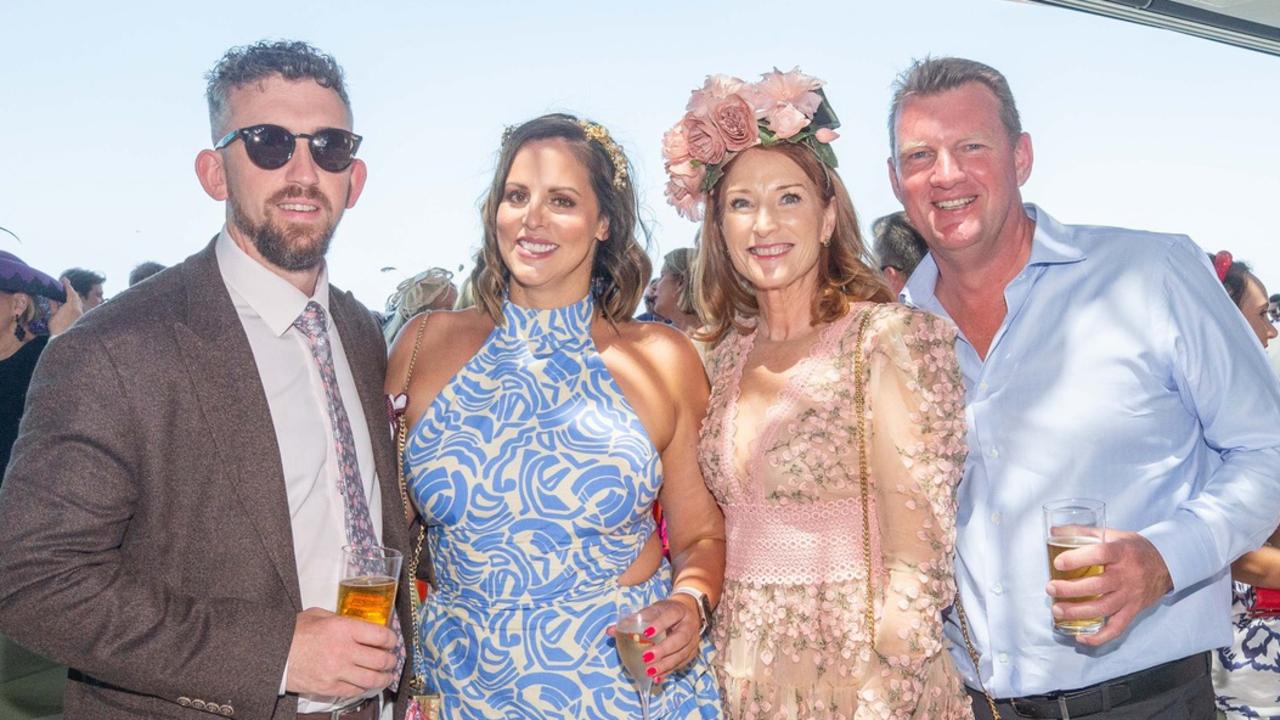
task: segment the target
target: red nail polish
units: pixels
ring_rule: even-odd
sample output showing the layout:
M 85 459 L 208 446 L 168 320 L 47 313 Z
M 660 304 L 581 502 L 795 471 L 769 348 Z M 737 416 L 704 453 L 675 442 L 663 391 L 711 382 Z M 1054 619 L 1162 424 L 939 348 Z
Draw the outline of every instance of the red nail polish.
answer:
M 652 637 L 656 631 L 654 627 L 650 626 L 645 629 L 643 634 L 647 637 Z
M 658 677 L 654 679 L 654 684 L 657 685 L 662 683 L 663 679 L 662 677 Z
M 656 674 L 656 670 L 657 669 L 650 667 L 646 669 L 646 673 L 651 676 L 655 676 Z
M 652 661 L 655 656 L 653 652 L 646 652 L 642 658 L 643 662 L 648 663 Z

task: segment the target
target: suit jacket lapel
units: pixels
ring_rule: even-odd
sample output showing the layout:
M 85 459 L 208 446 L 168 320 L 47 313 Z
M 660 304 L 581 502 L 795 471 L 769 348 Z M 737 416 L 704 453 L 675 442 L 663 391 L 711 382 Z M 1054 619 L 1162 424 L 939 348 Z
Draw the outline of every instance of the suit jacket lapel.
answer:
M 296 607 L 302 609 L 286 487 L 273 422 L 253 354 L 229 294 L 221 278 L 212 243 L 183 264 L 188 289 L 186 322 L 175 327 L 178 343 L 185 358 L 201 411 L 206 418 L 217 466 L 231 480 L 245 510 L 261 536 L 266 551 Z

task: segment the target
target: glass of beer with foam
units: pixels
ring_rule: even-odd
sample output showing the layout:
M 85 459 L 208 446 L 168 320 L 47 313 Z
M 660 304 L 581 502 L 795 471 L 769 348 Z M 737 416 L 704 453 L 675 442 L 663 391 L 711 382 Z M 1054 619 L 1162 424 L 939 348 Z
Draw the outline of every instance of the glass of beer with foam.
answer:
M 1053 564 L 1059 555 L 1069 550 L 1105 542 L 1105 503 L 1098 500 L 1078 498 L 1051 501 L 1043 506 L 1045 532 L 1050 576 L 1054 580 L 1073 580 L 1101 574 L 1104 570 L 1103 565 L 1093 565 L 1069 571 L 1059 571 Z M 1099 617 L 1075 620 L 1054 620 L 1055 633 L 1072 637 L 1097 633 L 1104 626 L 1105 618 Z M 1058 598 L 1057 602 L 1074 603 L 1096 600 L 1098 596 L 1085 596 L 1074 598 Z
M 337 615 L 356 618 L 389 627 L 394 608 L 397 587 L 403 556 L 399 551 L 381 546 L 357 546 L 349 545 L 343 547 L 343 559 L 338 592 Z

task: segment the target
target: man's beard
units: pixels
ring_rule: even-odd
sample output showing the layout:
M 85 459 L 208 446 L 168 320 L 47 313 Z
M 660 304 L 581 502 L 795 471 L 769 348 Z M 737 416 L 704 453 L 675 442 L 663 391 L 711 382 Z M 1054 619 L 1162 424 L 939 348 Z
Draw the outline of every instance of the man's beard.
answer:
M 266 219 L 260 224 L 255 224 L 244 211 L 234 194 L 227 197 L 232 211 L 232 222 L 252 243 L 262 257 L 273 265 L 288 271 L 302 271 L 317 267 L 324 259 L 336 227 L 336 222 L 317 231 L 299 226 L 281 226 Z M 291 186 L 272 197 L 266 205 L 271 206 L 293 199 L 304 199 L 318 206 L 321 212 L 330 210 L 330 204 L 325 196 L 314 188 L 302 188 Z

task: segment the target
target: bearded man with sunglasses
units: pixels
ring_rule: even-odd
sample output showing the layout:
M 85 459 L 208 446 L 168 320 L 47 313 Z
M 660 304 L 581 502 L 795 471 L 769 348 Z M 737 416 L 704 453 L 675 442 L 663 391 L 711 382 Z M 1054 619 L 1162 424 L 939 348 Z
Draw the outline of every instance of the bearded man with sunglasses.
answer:
M 200 152 L 195 165 L 203 189 L 226 206 L 226 225 L 203 250 L 104 306 L 49 346 L 32 382 L 25 418 L 0 495 L 0 630 L 23 645 L 71 667 L 65 700 L 66 720 L 223 717 L 388 719 L 392 714 L 391 687 L 407 692 L 402 628 L 410 623 L 407 594 L 401 591 L 393 629 L 334 615 L 343 545 L 407 546 L 382 392 L 386 350 L 371 314 L 350 295 L 329 287 L 324 255 L 341 216 L 360 196 L 366 174 L 340 69 L 332 58 L 301 42 L 276 42 L 231 49 L 209 74 L 208 96 L 214 148 Z

